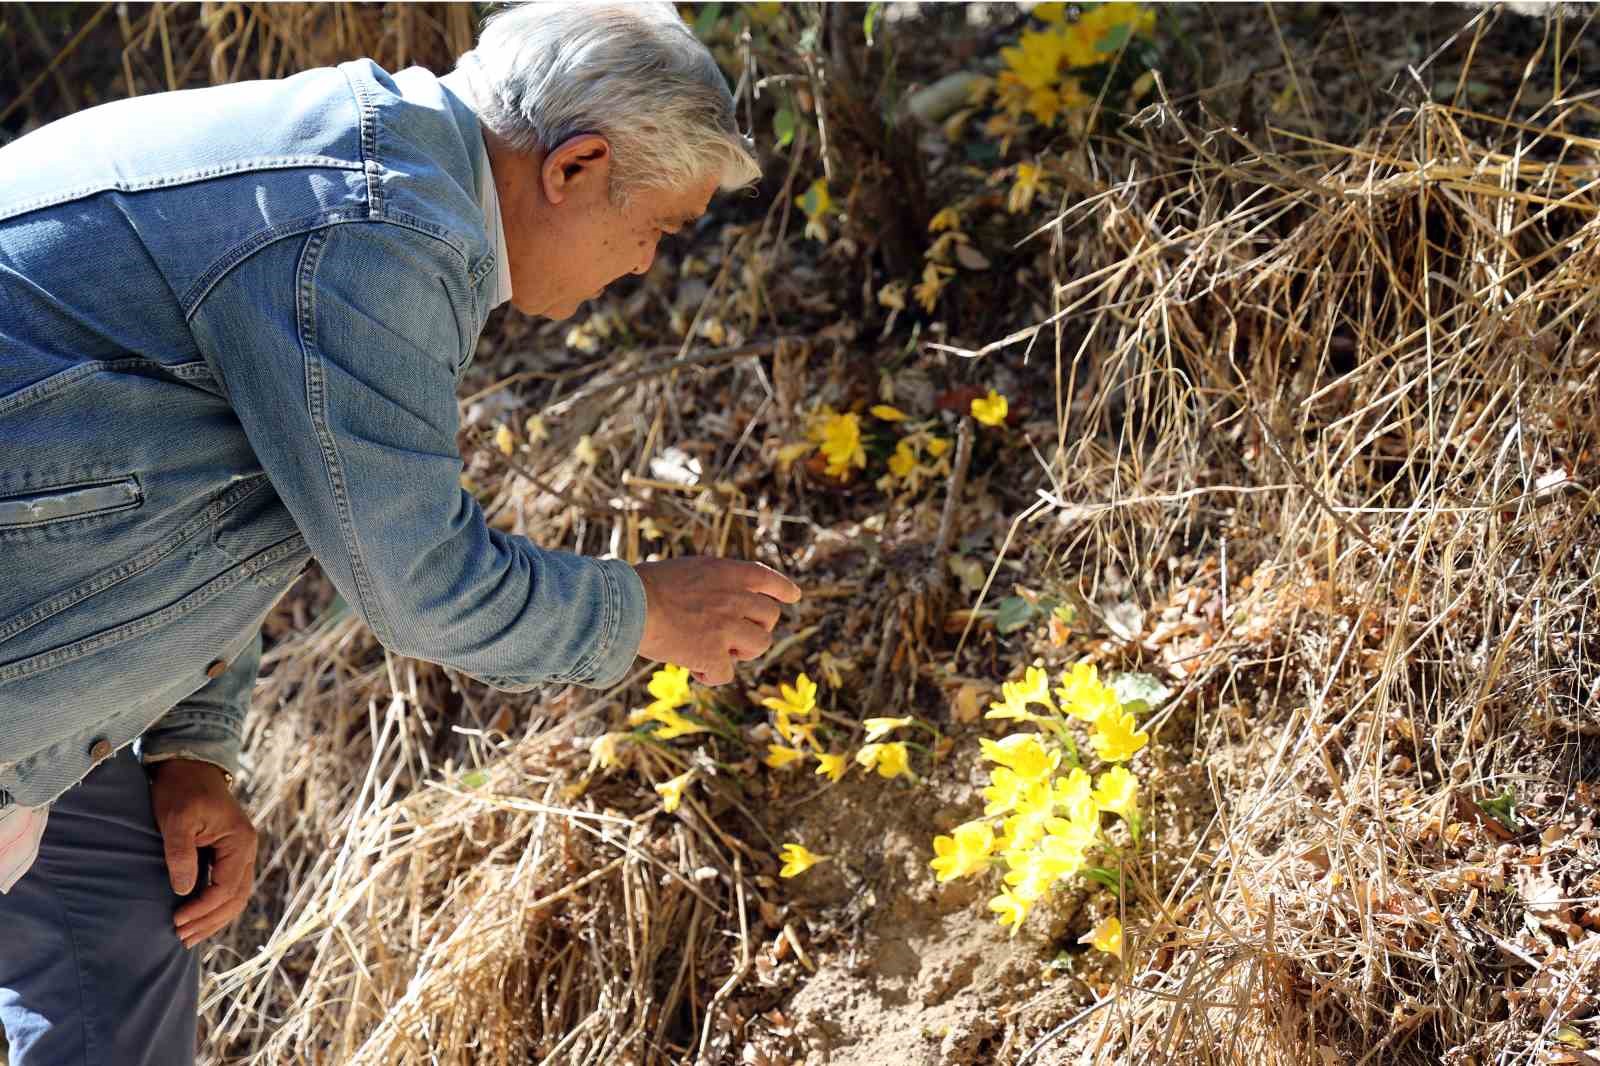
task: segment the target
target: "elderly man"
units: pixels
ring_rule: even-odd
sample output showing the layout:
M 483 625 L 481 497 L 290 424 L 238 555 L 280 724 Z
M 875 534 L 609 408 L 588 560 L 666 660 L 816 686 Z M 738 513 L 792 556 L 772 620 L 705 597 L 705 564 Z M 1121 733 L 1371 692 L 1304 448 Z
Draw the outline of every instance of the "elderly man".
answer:
M 711 685 L 731 680 L 733 663 L 762 654 L 794 584 L 759 564 L 701 558 L 635 566 L 547 550 L 491 529 L 461 486 L 456 389 L 490 310 L 507 301 L 525 314 L 563 318 L 619 276 L 648 269 L 660 239 L 701 216 L 716 189 L 744 185 L 758 175 L 718 67 L 669 7 L 538 8 L 500 13 L 449 77 L 356 62 L 286 78 L 102 105 L 45 127 L 0 150 L 0 889 L 0 1004 L 13 1066 L 178 1064 L 194 1059 L 197 965 L 192 948 L 238 916 L 252 887 L 256 837 L 229 790 L 266 614 L 313 556 L 390 650 L 448 665 L 508 690 L 554 681 L 606 687 L 622 678 L 637 655 L 684 664 Z

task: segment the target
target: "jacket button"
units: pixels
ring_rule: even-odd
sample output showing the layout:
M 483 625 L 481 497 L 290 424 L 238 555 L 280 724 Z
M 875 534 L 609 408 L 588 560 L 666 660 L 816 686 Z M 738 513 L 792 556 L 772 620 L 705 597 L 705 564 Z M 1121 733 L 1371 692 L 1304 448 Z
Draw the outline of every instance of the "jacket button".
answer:
M 89 751 L 89 756 L 96 765 L 103 762 L 113 754 L 112 744 L 106 739 L 102 738 L 94 742 Z
M 211 679 L 216 679 L 226 672 L 227 668 L 227 663 L 221 659 L 211 662 L 206 670 L 206 676 Z

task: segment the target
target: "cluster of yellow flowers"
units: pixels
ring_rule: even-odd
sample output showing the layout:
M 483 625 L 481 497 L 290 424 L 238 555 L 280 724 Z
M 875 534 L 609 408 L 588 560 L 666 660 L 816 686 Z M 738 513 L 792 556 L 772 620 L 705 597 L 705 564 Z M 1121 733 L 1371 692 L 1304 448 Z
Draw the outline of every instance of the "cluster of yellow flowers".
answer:
M 778 453 L 779 463 L 788 464 L 815 449 L 826 459 L 825 474 L 846 481 L 854 470 L 865 467 L 867 458 L 860 414 L 836 412 L 831 406 L 822 405 L 808 416 L 805 441 L 783 446 Z M 898 481 L 914 491 L 925 477 L 948 472 L 948 462 L 942 458 L 949 449 L 949 440 L 932 432 L 932 422 L 907 426 L 908 432 L 896 439 L 895 450 L 887 462 L 888 474 L 877 482 L 879 488 L 890 492 Z M 890 423 L 908 422 L 909 416 L 889 404 L 876 404 L 868 412 L 878 420 Z M 928 464 L 921 461 L 923 453 L 929 458 Z
M 1052 696 L 1046 671 L 1029 667 L 1023 679 L 1002 685 L 1002 700 L 992 703 L 986 718 L 1034 723 L 1040 730 L 981 742 L 984 758 L 994 764 L 986 789 L 984 817 L 956 827 L 949 836 L 935 837 L 932 866 L 940 882 L 984 872 L 997 857 L 1006 862 L 1005 887 L 988 905 L 1014 934 L 1034 906 L 1054 885 L 1089 870 L 1089 856 L 1101 842 L 1101 814 L 1110 812 L 1124 819 L 1136 843 L 1140 832 L 1137 779 L 1123 766 L 1114 764 L 1094 778 L 1081 766 L 1070 726 L 1077 720 L 1090 728 L 1090 745 L 1103 762 L 1124 764 L 1149 742 L 1112 687 L 1102 682 L 1094 665 L 1079 663 L 1064 671 Z
M 772 769 L 784 770 L 813 758 L 818 762 L 814 774 L 835 782 L 842 778 L 851 760 L 850 755 L 828 751 L 817 739 L 816 686 L 804 672 L 796 677 L 794 686 L 780 683 L 778 696 L 765 698 L 761 703 L 774 713 L 773 726 L 784 743 L 770 743 L 763 762 Z M 895 730 L 915 723 L 915 718 L 866 718 L 867 742 L 854 754 L 854 761 L 868 772 L 876 772 L 885 779 L 900 777 L 913 778 L 908 747 L 905 741 L 882 741 L 882 737 Z
M 771 724 L 781 741 L 769 743 L 762 761 L 769 768 L 782 771 L 816 760 L 815 774 L 839 782 L 853 762 L 884 779 L 905 778 L 914 780 L 909 741 L 888 739 L 891 733 L 914 725 L 938 733 L 912 716 L 865 718 L 866 741 L 853 755 L 832 751 L 819 735 L 822 725 L 816 684 L 802 671 L 791 684 L 780 682 L 778 695 L 764 698 L 761 704 L 771 712 Z M 702 705 L 686 668 L 668 664 L 654 672 L 647 686 L 652 702 L 630 713 L 629 723 L 638 731 L 632 734 L 608 733 L 596 738 L 591 747 L 591 769 L 612 767 L 617 763 L 620 746 L 630 739 L 645 738 L 659 743 L 698 733 L 716 733 L 737 741 L 738 736 L 711 714 L 695 717 L 683 709 Z M 677 811 L 698 771 L 692 766 L 684 772 L 653 787 L 661 797 L 664 812 Z M 791 842 L 782 848 L 782 877 L 794 877 L 826 858 Z
M 1148 35 L 1154 27 L 1155 11 L 1134 3 L 1102 3 L 1083 12 L 1075 21 L 1067 21 L 1064 3 L 1040 3 L 1031 13 L 1045 25 L 1043 29 L 1023 33 L 1016 46 L 1000 50 L 1005 67 L 997 76 L 995 89 L 1001 107 L 1015 120 L 1025 111 L 1042 124 L 1053 126 L 1061 114 L 1087 106 L 1092 100 L 1078 77 L 1069 72 L 1108 63 L 1131 35 Z

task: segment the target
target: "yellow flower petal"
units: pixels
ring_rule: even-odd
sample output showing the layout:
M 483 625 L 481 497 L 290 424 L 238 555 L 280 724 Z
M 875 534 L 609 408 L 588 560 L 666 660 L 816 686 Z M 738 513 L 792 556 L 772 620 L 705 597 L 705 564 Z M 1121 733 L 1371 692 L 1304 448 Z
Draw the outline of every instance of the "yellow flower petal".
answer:
M 784 862 L 779 875 L 785 878 L 791 878 L 803 873 L 819 862 L 827 860 L 828 856 L 814 853 L 797 843 L 785 843 L 780 850 L 780 858 Z
M 1100 951 L 1121 957 L 1123 937 L 1121 923 L 1116 916 L 1106 916 L 1096 927 L 1079 939 L 1078 943 L 1087 944 Z
M 869 412 L 878 419 L 892 422 L 905 421 L 909 417 L 897 408 L 883 403 L 869 408 Z
M 986 397 L 973 399 L 970 408 L 971 413 L 976 420 L 985 425 L 995 427 L 1004 424 L 1008 413 L 1008 403 L 1005 397 L 990 389 Z
M 817 757 L 818 765 L 814 774 L 827 777 L 831 781 L 837 781 L 841 779 L 848 767 L 848 757 L 842 754 L 818 753 Z
M 863 724 L 867 729 L 866 738 L 869 742 L 879 740 L 893 730 L 910 725 L 914 720 L 910 717 L 877 717 L 863 720 Z
M 776 769 L 782 769 L 804 759 L 804 752 L 798 749 L 776 744 L 768 744 L 768 752 L 763 761 L 769 767 Z

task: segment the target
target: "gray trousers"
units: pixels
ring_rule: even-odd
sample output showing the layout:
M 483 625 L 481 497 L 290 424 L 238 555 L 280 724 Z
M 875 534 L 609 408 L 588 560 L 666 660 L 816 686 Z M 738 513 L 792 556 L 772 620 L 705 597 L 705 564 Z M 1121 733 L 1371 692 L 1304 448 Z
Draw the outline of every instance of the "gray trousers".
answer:
M 176 936 L 172 913 L 183 900 L 171 888 L 145 773 L 130 751 L 125 750 L 100 765 L 53 804 L 36 863 L 0 901 L 0 1015 L 10 1047 L 10 1066 L 192 1066 L 196 1056 L 198 953 L 186 950 Z

